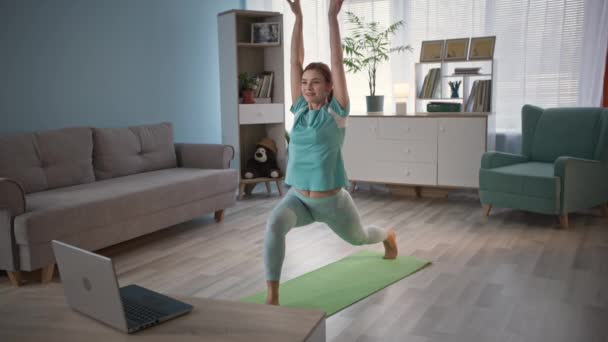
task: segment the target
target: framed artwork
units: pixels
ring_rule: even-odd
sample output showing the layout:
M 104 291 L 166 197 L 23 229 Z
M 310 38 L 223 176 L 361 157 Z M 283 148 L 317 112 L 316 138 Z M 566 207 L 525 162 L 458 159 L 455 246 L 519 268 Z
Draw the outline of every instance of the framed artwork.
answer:
M 261 23 L 253 23 L 251 30 L 251 42 L 258 44 L 280 44 L 280 22 L 263 22 Z
M 461 38 L 457 39 L 452 39 L 446 40 L 443 58 L 444 61 L 459 61 L 467 59 L 467 55 L 469 43 L 469 38 Z
M 469 50 L 468 59 L 471 60 L 492 59 L 493 57 L 495 42 L 495 36 L 489 36 L 487 37 L 475 37 L 471 38 L 470 48 Z
M 440 62 L 442 58 L 443 54 L 444 44 L 444 40 L 436 40 L 432 41 L 423 41 L 421 45 L 421 49 L 420 62 Z

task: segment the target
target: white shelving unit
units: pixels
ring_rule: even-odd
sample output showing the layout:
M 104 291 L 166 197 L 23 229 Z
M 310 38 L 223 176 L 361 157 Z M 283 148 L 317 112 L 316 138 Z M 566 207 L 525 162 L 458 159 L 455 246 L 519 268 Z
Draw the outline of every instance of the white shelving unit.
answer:
M 492 80 L 491 89 L 490 106 L 491 110 L 488 112 L 493 112 L 495 97 L 495 84 L 494 80 L 495 60 L 484 60 L 427 62 L 415 63 L 415 113 L 427 113 L 426 107 L 429 102 L 436 101 L 461 103 L 461 112 L 467 111 L 465 107 L 467 100 L 470 96 L 471 89 L 475 80 Z M 420 95 L 424 79 L 432 68 L 440 68 L 440 77 L 438 85 L 440 96 L 433 98 L 421 98 Z M 454 75 L 454 69 L 461 67 L 477 67 L 481 68 L 479 73 L 474 74 Z M 460 97 L 456 98 L 451 98 L 451 90 L 448 81 L 462 81 L 459 90 Z M 487 112 L 475 112 L 478 113 L 489 113 Z
M 277 162 L 282 176 L 278 180 L 266 178 L 262 178 L 254 180 L 241 180 L 241 189 L 246 186 L 248 192 L 259 182 L 265 182 L 267 186 L 269 181 L 276 182 L 278 190 L 282 191 L 280 184 L 286 171 L 285 114 L 283 40 L 282 36 L 279 44 L 257 44 L 251 43 L 251 24 L 262 22 L 278 22 L 283 28 L 283 17 L 281 13 L 243 10 L 231 10 L 218 14 L 218 32 L 219 52 L 222 143 L 234 146 L 235 150 L 235 159 L 231 166 L 240 172 L 241 178 L 247 161 L 253 154 L 256 148 L 256 144 L 262 137 L 269 137 L 274 140 L 277 146 Z M 264 71 L 270 71 L 274 73 L 272 96 L 269 103 L 243 104 L 239 103 L 239 88 L 238 75 L 243 72 L 252 72 L 259 73 Z

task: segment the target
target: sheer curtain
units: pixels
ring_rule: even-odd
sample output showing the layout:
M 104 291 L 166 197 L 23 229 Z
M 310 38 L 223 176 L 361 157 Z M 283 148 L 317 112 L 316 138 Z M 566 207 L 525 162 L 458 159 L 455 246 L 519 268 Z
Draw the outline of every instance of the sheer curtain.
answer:
M 392 108 L 392 85 L 401 81 L 414 85 L 414 64 L 419 58 L 421 41 L 427 40 L 496 35 L 494 93 L 495 97 L 496 129 L 499 134 L 498 149 L 519 153 L 519 133 L 521 129 L 521 107 L 525 104 L 533 104 L 541 107 L 600 106 L 603 73 L 608 39 L 608 2 L 597 0 L 452 0 L 448 2 L 441 0 L 347 0 L 342 11 L 352 11 L 368 20 L 379 21 L 387 25 L 402 18 L 406 24 L 394 39 L 394 45 L 407 43 L 414 47 L 414 51 L 392 56 L 390 62 L 382 66 L 377 82 L 378 94 L 385 95 L 385 108 Z M 326 16 L 328 0 L 302 1 L 304 18 L 305 62 L 318 61 L 329 62 L 329 54 Z M 284 12 L 284 22 L 286 82 L 289 82 L 289 49 L 293 17 L 285 0 L 248 0 L 246 8 Z M 368 94 L 365 74 L 347 74 L 353 113 L 364 111 L 364 96 Z M 340 19 L 343 37 L 348 34 L 348 28 L 343 15 Z M 407 107 L 412 110 L 413 93 Z M 287 128 L 292 127 L 289 120 Z

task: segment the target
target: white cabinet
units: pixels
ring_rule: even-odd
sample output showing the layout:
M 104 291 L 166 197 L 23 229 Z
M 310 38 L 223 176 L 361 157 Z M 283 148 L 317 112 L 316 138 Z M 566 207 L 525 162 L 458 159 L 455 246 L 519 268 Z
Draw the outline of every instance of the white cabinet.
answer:
M 478 188 L 478 172 L 482 154 L 486 151 L 488 139 L 488 115 L 478 115 L 467 117 L 416 116 L 383 116 L 377 117 L 351 116 L 348 123 L 343 151 L 344 160 L 349 180 L 393 184 L 474 188 Z
M 438 124 L 438 151 L 437 155 L 438 173 L 437 185 L 442 186 L 449 186 L 478 188 L 479 168 L 482 154 L 486 151 L 486 120 L 483 118 L 468 118 L 440 118 Z

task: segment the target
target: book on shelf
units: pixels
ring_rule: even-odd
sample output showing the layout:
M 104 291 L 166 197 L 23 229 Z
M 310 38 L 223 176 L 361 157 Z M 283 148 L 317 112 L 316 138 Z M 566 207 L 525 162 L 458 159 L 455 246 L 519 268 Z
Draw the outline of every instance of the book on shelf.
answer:
M 465 111 L 470 112 L 491 112 L 491 80 L 475 80 L 471 88 L 470 94 L 466 101 L 465 106 Z
M 272 96 L 273 85 L 274 73 L 271 71 L 265 71 L 257 74 L 257 87 L 254 94 L 255 98 L 271 98 Z
M 455 68 L 454 71 L 454 75 L 469 74 L 479 74 L 479 72 L 481 68 L 479 67 L 461 67 L 459 68 Z
M 419 97 L 422 98 L 432 98 L 441 97 L 441 89 L 440 85 L 441 81 L 440 68 L 431 68 L 425 78 L 421 87 Z

